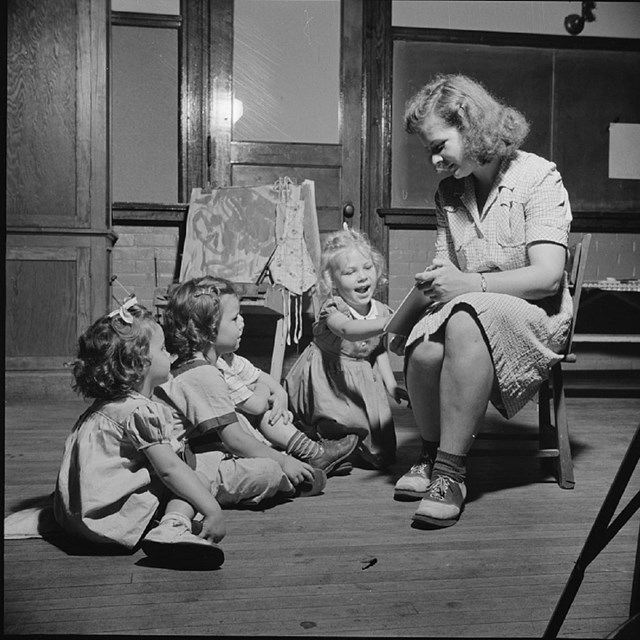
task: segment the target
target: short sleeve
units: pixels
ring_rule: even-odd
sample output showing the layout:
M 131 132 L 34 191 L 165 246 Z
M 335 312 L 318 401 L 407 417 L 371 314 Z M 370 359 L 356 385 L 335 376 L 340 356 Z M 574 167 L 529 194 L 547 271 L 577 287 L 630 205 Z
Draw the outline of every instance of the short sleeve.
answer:
M 126 421 L 124 427 L 125 432 L 137 450 L 142 450 L 152 445 L 159 444 L 174 444 L 172 437 L 172 418 L 168 408 L 154 402 L 150 402 L 136 408 Z
M 227 385 L 231 400 L 236 407 L 248 399 L 255 393 L 248 387 L 258 381 L 261 371 L 245 358 L 234 354 L 226 354 L 218 358 L 216 365 L 221 372 Z
M 238 420 L 229 392 L 228 387 L 221 372 L 216 366 L 204 365 L 176 375 L 172 381 L 163 384 L 159 388 L 166 396 L 170 403 L 182 413 L 191 424 L 190 432 L 186 436 L 191 438 L 194 434 L 191 429 L 201 435 L 213 429 L 221 428 Z
M 436 212 L 436 228 L 435 257 L 441 259 L 449 259 L 453 264 L 457 265 L 458 261 L 455 249 L 455 246 L 450 228 L 448 219 L 443 202 L 445 199 L 443 193 L 443 184 L 442 182 L 435 196 Z
M 246 384 L 248 385 L 255 384 L 258 380 L 262 372 L 261 370 L 251 363 L 248 359 L 233 353 L 233 356 L 231 368 L 234 374 Z
M 325 302 L 320 310 L 318 320 L 320 321 L 325 320 L 334 313 L 339 312 L 346 314 L 347 311 L 345 307 L 346 303 L 344 303 L 340 297 L 332 297 Z
M 531 189 L 530 195 L 525 204 L 525 231 L 527 244 L 538 242 L 551 242 L 567 246 L 570 226 L 572 217 L 568 194 L 565 188 L 560 174 L 553 163 L 547 163 L 544 171 L 537 175 Z

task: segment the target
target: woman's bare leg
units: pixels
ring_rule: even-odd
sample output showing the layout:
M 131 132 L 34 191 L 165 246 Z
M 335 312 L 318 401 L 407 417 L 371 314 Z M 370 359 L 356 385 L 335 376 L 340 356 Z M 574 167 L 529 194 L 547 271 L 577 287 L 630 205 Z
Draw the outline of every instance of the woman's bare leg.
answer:
M 440 441 L 440 398 L 441 374 L 444 352 L 444 346 L 441 342 L 425 339 L 413 348 L 408 358 L 406 370 L 406 383 L 414 417 L 422 438 L 427 441 L 436 442 Z
M 476 433 L 485 415 L 494 380 L 494 370 L 491 356 L 476 320 L 466 311 L 458 311 L 452 315 L 447 324 L 445 333 L 444 356 L 440 378 L 440 416 L 441 426 L 440 448 L 449 453 L 459 455 L 466 455 L 471 446 Z

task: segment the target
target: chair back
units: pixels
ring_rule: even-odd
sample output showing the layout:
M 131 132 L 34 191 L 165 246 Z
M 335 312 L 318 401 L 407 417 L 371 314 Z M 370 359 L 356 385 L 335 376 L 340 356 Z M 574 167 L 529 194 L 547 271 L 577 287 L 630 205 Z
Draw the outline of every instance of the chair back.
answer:
M 581 241 L 569 247 L 567 259 L 566 270 L 568 277 L 568 282 L 573 304 L 573 315 L 569 334 L 565 350 L 565 354 L 571 353 L 573 339 L 577 318 L 582 288 L 591 238 L 591 234 L 584 234 Z

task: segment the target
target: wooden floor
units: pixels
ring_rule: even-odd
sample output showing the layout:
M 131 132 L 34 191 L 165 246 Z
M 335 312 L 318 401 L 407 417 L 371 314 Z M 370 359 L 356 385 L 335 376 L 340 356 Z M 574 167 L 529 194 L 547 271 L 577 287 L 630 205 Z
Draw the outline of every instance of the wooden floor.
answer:
M 577 398 L 568 399 L 577 484 L 573 491 L 562 490 L 540 470 L 537 459 L 473 456 L 468 467 L 470 498 L 460 523 L 446 530 L 424 531 L 409 526 L 416 504 L 392 500 L 393 482 L 415 458 L 417 437 L 406 405 L 396 410 L 400 459 L 389 475 L 356 469 L 350 476 L 331 478 L 323 495 L 286 502 L 262 511 L 227 510 L 226 562 L 220 570 L 211 572 L 175 571 L 149 566 L 141 552 L 131 555 L 87 555 L 87 551 L 42 540 L 4 541 L 4 634 L 107 634 L 360 636 L 541 637 L 640 419 L 639 398 Z M 5 449 L 5 515 L 20 501 L 47 494 L 52 490 L 64 440 L 83 404 L 79 401 L 54 404 L 11 404 L 6 406 Z M 607 638 L 628 616 L 639 521 L 637 513 L 588 568 L 585 577 L 559 637 Z M 533 434 L 536 407 L 532 403 L 513 421 L 509 430 Z M 492 411 L 485 429 L 501 432 L 505 423 Z M 638 468 L 622 504 L 640 488 Z

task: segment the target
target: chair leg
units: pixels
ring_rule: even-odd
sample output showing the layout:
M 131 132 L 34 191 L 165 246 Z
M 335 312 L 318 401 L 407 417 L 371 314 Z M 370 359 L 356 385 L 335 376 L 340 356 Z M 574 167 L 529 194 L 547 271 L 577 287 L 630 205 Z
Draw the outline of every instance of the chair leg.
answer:
M 540 449 L 546 449 L 555 447 L 555 433 L 552 428 L 550 414 L 550 398 L 549 381 L 545 380 L 540 387 L 538 394 L 539 435 L 539 445 Z
M 557 446 L 559 454 L 557 461 L 557 474 L 559 486 L 565 489 L 573 489 L 575 484 L 569 438 L 568 422 L 564 389 L 563 373 L 560 363 L 553 367 L 551 371 L 553 390 L 554 413 L 557 442 Z

